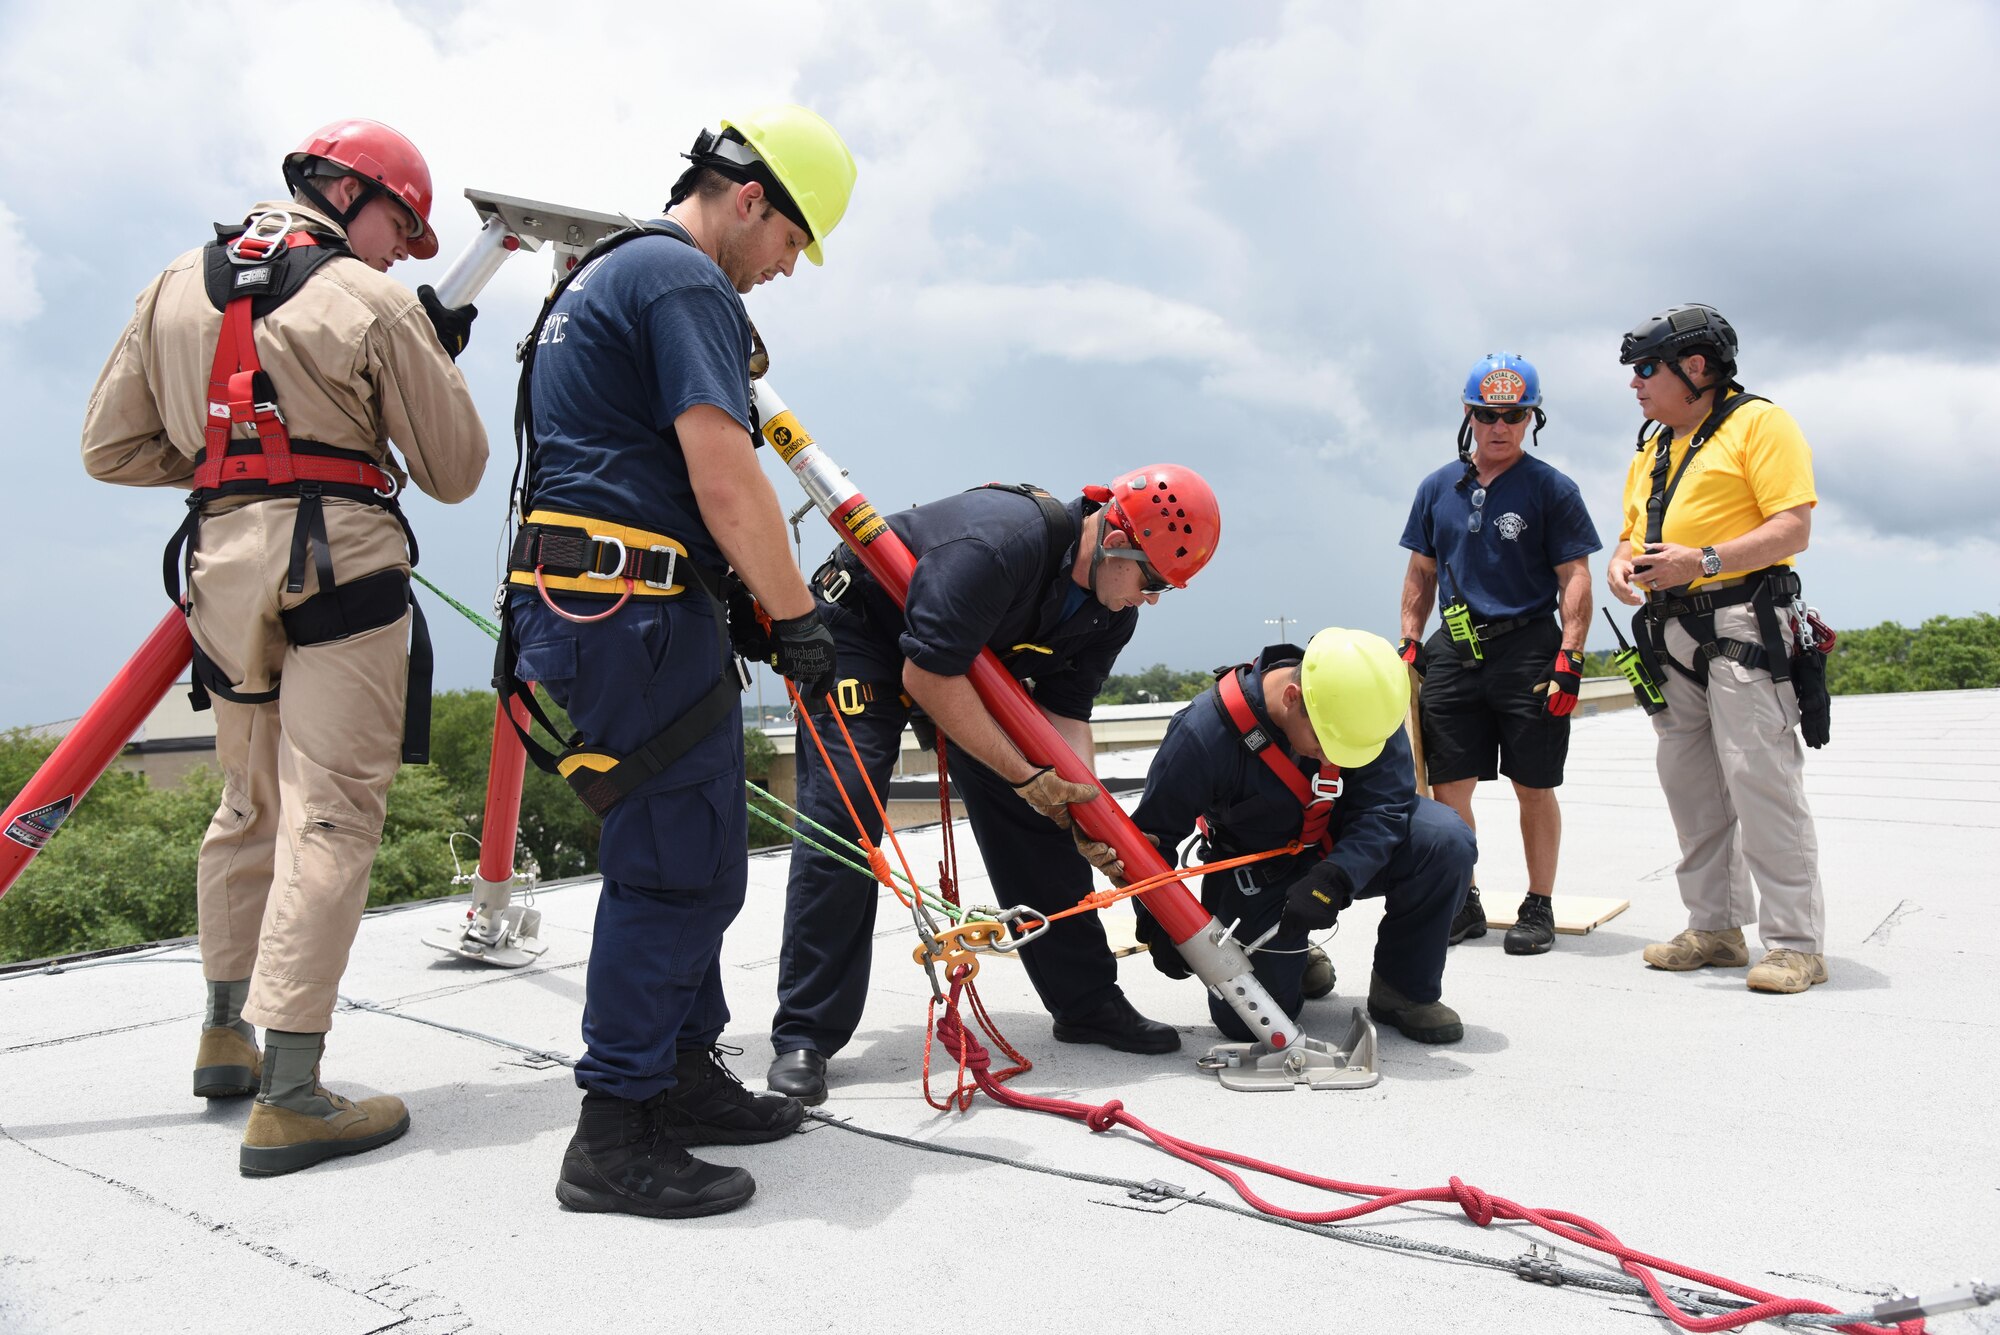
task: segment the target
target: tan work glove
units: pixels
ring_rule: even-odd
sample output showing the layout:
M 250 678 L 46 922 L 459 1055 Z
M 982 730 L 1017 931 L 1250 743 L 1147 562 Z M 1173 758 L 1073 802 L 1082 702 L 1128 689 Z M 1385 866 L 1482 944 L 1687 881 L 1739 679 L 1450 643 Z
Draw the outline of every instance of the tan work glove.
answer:
M 1027 780 L 1012 786 L 1024 799 L 1041 814 L 1065 830 L 1072 829 L 1072 820 L 1067 809 L 1069 804 L 1088 801 L 1096 797 L 1100 790 L 1094 785 L 1069 782 L 1056 773 L 1052 767 L 1042 767 Z
M 1124 885 L 1124 866 L 1117 852 L 1110 844 L 1092 839 L 1086 835 L 1080 825 L 1072 824 L 1071 832 L 1078 851 L 1087 861 L 1115 885 Z

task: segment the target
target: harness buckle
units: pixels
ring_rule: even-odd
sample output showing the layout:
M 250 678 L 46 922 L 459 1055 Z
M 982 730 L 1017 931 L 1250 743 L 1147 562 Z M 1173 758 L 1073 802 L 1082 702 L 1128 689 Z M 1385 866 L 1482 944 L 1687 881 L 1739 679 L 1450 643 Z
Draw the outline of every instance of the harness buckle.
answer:
M 1235 868 L 1232 874 L 1237 892 L 1249 898 L 1259 895 L 1264 887 L 1258 883 L 1255 865 L 1245 865 Z
M 866 704 L 861 692 L 861 683 L 856 678 L 848 678 L 838 681 L 836 688 L 836 702 L 841 714 L 851 717 L 859 715 L 864 712 Z
M 386 486 L 378 486 L 370 489 L 377 495 L 387 499 L 393 499 L 401 489 L 401 485 L 393 474 L 387 468 L 378 469 Z
M 628 553 L 624 543 L 619 538 L 606 535 L 590 534 L 591 541 L 598 544 L 609 544 L 617 549 L 617 559 L 611 571 L 607 573 L 601 573 L 596 569 L 595 552 L 591 566 L 581 571 L 583 578 L 605 581 L 613 581 L 623 576 Z
M 829 604 L 837 604 L 843 599 L 853 582 L 852 572 L 843 567 L 836 566 L 834 573 L 824 581 L 821 587 L 824 598 Z
M 1314 795 L 1310 805 L 1326 802 L 1330 803 L 1340 798 L 1344 789 L 1344 775 L 1335 775 L 1329 783 L 1323 775 L 1315 774 L 1309 779 L 1309 785 Z
M 667 554 L 665 578 L 661 580 L 641 579 L 647 587 L 660 590 L 670 589 L 674 583 L 674 574 L 678 553 L 674 548 L 661 544 L 649 545 L 648 552 L 663 552 Z
M 233 264 L 246 266 L 261 263 L 269 259 L 273 251 L 284 245 L 286 237 L 297 225 L 293 216 L 284 210 L 271 210 L 253 216 L 244 232 L 226 245 L 226 254 Z

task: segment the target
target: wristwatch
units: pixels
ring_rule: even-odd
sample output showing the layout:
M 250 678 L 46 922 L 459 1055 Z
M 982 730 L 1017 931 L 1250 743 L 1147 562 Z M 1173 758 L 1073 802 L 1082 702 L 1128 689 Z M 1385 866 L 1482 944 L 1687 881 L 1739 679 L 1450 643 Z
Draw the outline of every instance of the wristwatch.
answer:
M 1709 546 L 1701 549 L 1701 571 L 1703 576 L 1712 578 L 1719 575 L 1723 568 L 1723 563 L 1715 547 Z

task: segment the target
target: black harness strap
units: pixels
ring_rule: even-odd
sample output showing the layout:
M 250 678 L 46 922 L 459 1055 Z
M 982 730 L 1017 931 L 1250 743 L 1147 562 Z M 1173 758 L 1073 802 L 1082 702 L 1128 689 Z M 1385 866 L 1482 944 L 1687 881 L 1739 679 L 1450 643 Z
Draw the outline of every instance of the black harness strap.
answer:
M 717 623 L 722 675 L 693 707 L 631 753 L 621 756 L 579 744 L 580 739 L 558 728 L 514 669 L 518 647 L 505 584 L 496 602 L 501 628 L 493 681 L 503 700 L 518 700 L 532 719 L 564 746 L 560 754 L 546 749 L 505 710 L 531 761 L 543 772 L 562 777 L 591 811 L 601 817 L 642 784 L 661 773 L 730 716 L 748 677 L 731 669 L 733 658 L 721 575 L 689 560 L 648 552 L 633 563 L 629 552 L 626 577 L 662 581 L 669 577 L 695 585 L 708 597 Z M 516 352 L 521 365 L 515 412 L 517 455 L 512 487 L 515 520 L 523 525 L 510 548 L 509 569 L 543 568 L 547 573 L 562 575 L 603 574 L 596 567 L 597 545 L 586 530 L 525 523 L 533 508 L 533 487 L 538 443 L 534 435 L 531 379 L 538 345 L 552 309 L 569 285 L 613 249 L 644 236 L 665 236 L 694 247 L 693 237 L 672 220 L 662 223 L 645 223 L 613 233 L 593 246 L 552 290 Z
M 1651 489 L 1647 504 L 1646 544 L 1661 543 L 1665 515 L 1672 498 L 1694 457 L 1737 409 L 1751 402 L 1768 402 L 1761 396 L 1740 392 L 1724 400 L 1715 408 L 1693 437 L 1679 467 L 1669 476 L 1671 447 L 1674 437 L 1673 429 L 1664 427 L 1651 438 L 1641 439 L 1641 449 L 1650 442 L 1656 447 L 1651 475 Z

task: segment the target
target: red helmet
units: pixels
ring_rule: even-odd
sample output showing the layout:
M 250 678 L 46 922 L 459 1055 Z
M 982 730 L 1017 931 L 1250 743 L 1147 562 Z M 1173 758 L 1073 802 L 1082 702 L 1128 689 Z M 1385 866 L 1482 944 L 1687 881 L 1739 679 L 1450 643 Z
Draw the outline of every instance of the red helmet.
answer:
M 1121 475 L 1109 485 L 1108 520 L 1130 536 L 1144 554 L 1148 564 L 1175 587 L 1182 588 L 1211 559 L 1220 536 L 1220 508 L 1211 487 L 1193 470 L 1173 464 L 1156 464 Z
M 322 158 L 383 187 L 414 214 L 420 226 L 408 241 L 411 256 L 425 260 L 438 254 L 437 238 L 429 222 L 434 190 L 426 160 L 408 138 L 385 124 L 363 118 L 333 121 L 310 134 L 284 161 L 287 181 L 292 181 L 296 170 L 309 158 Z

